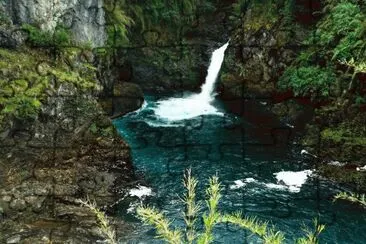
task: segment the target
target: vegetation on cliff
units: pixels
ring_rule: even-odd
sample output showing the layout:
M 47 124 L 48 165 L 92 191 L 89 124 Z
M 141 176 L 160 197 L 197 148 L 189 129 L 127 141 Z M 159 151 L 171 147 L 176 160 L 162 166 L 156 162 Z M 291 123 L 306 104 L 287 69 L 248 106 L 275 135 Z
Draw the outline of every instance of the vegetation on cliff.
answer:
M 140 34 L 149 31 L 157 31 L 165 36 L 159 36 L 161 41 L 166 40 L 168 35 L 179 36 L 182 30 L 186 25 L 190 25 L 196 18 L 197 11 L 203 12 L 208 10 L 214 8 L 213 1 L 208 0 L 204 1 L 198 0 L 154 0 L 149 2 L 149 4 L 141 4 L 141 2 L 129 0 L 119 0 L 115 1 L 111 0 L 106 0 L 104 3 L 106 11 L 107 21 L 108 43 L 111 47 L 128 45 L 130 31 L 133 25 L 134 31 L 139 30 Z M 159 37 L 150 37 L 154 39 Z
M 362 4 L 358 4 L 354 1 L 341 1 L 332 7 L 324 8 L 325 13 L 323 17 L 316 26 L 315 30 L 303 44 L 309 47 L 301 53 L 291 67 L 287 69 L 281 78 L 279 83 L 281 88 L 286 89 L 291 88 L 297 96 L 312 96 L 317 99 L 326 98 L 344 97 L 347 96 L 355 101 L 361 102 L 360 96 L 360 80 L 357 75 L 364 72 L 363 68 L 366 55 L 366 26 L 365 22 L 366 16 L 366 11 L 361 9 Z
M 319 172 L 336 181 L 353 185 L 359 190 L 365 190 L 366 177 L 364 173 L 356 171 L 356 166 L 364 166 L 364 152 L 366 148 L 365 113 L 366 92 L 365 88 L 366 34 L 366 9 L 362 1 L 345 0 L 347 1 L 326 1 L 320 21 L 314 26 L 314 30 L 303 43 L 307 48 L 301 52 L 291 66 L 286 69 L 278 83 L 280 89 L 293 91 L 295 96 L 304 97 L 310 97 L 314 102 L 325 101 L 323 106 L 315 110 L 316 129 L 312 126 L 308 126 L 308 132 L 304 140 L 305 144 L 318 153 L 321 158 L 327 161 L 340 161 L 345 163 L 342 167 L 329 164 L 319 164 Z M 311 146 L 307 143 L 309 139 L 314 142 Z M 319 139 L 312 140 L 311 137 Z
M 26 25 L 15 26 L 10 22 L 0 22 L 0 49 L 0 170 L 1 184 L 0 211 L 1 216 L 0 243 L 22 242 L 31 243 L 54 242 L 58 243 L 71 242 L 84 243 L 97 241 L 112 236 L 113 232 L 99 231 L 102 227 L 106 230 L 107 218 L 96 220 L 89 210 L 78 204 L 77 199 L 89 195 L 98 202 L 106 205 L 113 204 L 118 195 L 115 182 L 120 186 L 132 179 L 132 171 L 129 147 L 120 137 L 97 101 L 101 86 L 97 76 L 97 69 L 94 65 L 95 57 L 88 43 L 78 46 L 72 41 L 70 31 L 62 27 L 56 27 L 54 32 L 40 30 L 36 25 Z M 101 222 L 102 226 L 97 227 L 97 221 Z M 51 236 L 47 232 L 56 233 Z M 96 217 L 105 217 L 103 214 Z
M 2 125 L 8 121 L 15 119 L 24 120 L 35 119 L 43 102 L 52 94 L 57 95 L 57 87 L 64 83 L 72 84 L 73 86 L 81 91 L 97 89 L 95 68 L 88 63 L 75 61 L 80 57 L 80 50 L 76 48 L 59 49 L 57 56 L 52 57 L 47 51 L 47 49 L 34 49 L 24 48 L 21 50 L 16 50 L 0 49 L 0 70 L 3 75 L 0 81 L 0 103 L 1 107 L 0 114 L 0 121 Z
M 71 44 L 71 35 L 70 31 L 63 27 L 59 26 L 57 27 L 53 33 L 47 31 L 43 31 L 35 26 L 28 24 L 24 24 L 21 29 L 28 33 L 28 38 L 27 40 L 29 45 L 33 47 L 39 47 L 44 48 L 65 46 Z

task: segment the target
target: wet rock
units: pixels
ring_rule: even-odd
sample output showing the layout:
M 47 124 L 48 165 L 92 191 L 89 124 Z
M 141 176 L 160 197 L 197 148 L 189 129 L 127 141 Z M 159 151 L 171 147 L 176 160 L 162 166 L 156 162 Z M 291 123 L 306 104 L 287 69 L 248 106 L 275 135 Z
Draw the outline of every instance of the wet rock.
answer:
M 20 44 L 16 39 L 12 37 L 11 32 L 10 32 L 0 29 L 0 47 L 7 48 L 16 48 Z
M 24 199 L 27 204 L 29 205 L 32 210 L 32 211 L 37 212 L 41 211 L 46 198 L 45 196 L 26 196 Z
M 79 206 L 75 206 L 63 204 L 57 204 L 55 207 L 55 215 L 59 217 L 63 217 L 68 216 L 73 218 L 82 217 L 95 217 L 95 216 L 89 209 Z
M 12 244 L 19 243 L 21 239 L 21 236 L 19 235 L 15 235 L 17 236 L 14 236 L 10 238 L 9 237 L 6 241 L 7 244 Z
M 22 199 L 16 199 L 12 200 L 10 204 L 10 208 L 17 211 L 21 211 L 25 209 L 26 207 L 26 202 Z

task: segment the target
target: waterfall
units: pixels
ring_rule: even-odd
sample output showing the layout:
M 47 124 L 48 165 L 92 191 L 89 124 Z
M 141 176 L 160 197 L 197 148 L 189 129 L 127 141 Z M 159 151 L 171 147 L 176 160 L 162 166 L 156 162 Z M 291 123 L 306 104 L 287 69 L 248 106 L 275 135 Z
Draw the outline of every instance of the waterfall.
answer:
M 198 95 L 203 99 L 205 99 L 211 101 L 213 100 L 213 92 L 215 87 L 215 83 L 216 81 L 224 59 L 224 54 L 229 44 L 229 42 L 224 45 L 212 53 L 211 61 L 209 66 L 208 71 L 205 82 L 202 86 L 201 89 L 201 93 Z
M 206 115 L 210 114 L 217 115 L 223 115 L 211 103 L 214 99 L 214 90 L 216 81 L 223 62 L 225 50 L 228 48 L 229 42 L 218 49 L 215 50 L 212 54 L 207 76 L 205 82 L 202 86 L 200 94 L 194 94 L 187 97 L 179 98 L 172 98 L 165 100 L 157 102 L 157 106 L 153 109 L 156 116 L 166 121 L 171 122 L 187 119 L 193 118 L 202 115 Z

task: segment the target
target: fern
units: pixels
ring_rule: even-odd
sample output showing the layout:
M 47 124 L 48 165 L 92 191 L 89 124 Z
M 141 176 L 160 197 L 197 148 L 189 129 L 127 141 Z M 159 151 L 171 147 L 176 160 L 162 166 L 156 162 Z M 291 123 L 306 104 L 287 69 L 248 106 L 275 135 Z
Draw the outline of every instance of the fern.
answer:
M 183 196 L 183 197 L 182 201 L 185 203 L 186 207 L 186 211 L 184 211 L 183 216 L 184 220 L 186 224 L 186 239 L 188 243 L 193 243 L 197 236 L 196 232 L 195 225 L 197 218 L 197 214 L 200 208 L 198 204 L 197 204 L 195 200 L 196 194 L 195 192 L 198 182 L 191 174 L 191 168 L 186 171 L 185 177 L 183 183 L 185 187 L 186 191 L 186 192 Z
M 296 241 L 297 244 L 318 244 L 319 242 L 319 236 L 325 229 L 325 225 L 319 223 L 317 219 L 314 219 L 313 221 L 314 225 L 314 229 L 313 231 L 307 228 L 308 227 L 303 227 L 303 231 L 305 232 L 305 237 L 301 238 Z

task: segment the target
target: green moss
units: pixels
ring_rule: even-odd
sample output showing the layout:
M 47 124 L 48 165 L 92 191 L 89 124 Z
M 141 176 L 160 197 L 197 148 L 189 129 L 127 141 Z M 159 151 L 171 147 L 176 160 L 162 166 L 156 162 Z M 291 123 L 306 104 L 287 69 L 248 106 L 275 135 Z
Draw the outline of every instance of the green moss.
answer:
M 343 142 L 347 145 L 360 145 L 365 146 L 366 144 L 366 136 L 361 136 L 359 135 L 361 134 L 352 132 L 350 129 L 347 129 L 340 127 L 336 128 L 328 128 L 322 131 L 321 134 L 322 139 L 331 140 L 338 143 Z
M 71 44 L 71 35 L 70 31 L 65 28 L 61 27 L 57 27 L 54 32 L 43 31 L 40 29 L 32 25 L 27 24 L 23 24 L 22 29 L 27 32 L 28 32 L 28 37 L 27 42 L 33 47 L 55 47 L 66 46 L 70 44 Z
M 113 138 L 115 134 L 115 129 L 113 125 L 103 126 L 102 125 L 95 122 L 94 123 L 93 122 L 89 128 L 89 130 L 93 135 L 97 136 L 101 136 L 105 138 Z
M 52 93 L 56 87 L 50 86 L 55 79 L 60 83 L 71 83 L 81 91 L 97 88 L 96 81 L 95 68 L 88 63 L 76 62 L 75 59 L 79 56 L 77 51 L 72 49 L 60 50 L 57 59 L 50 59 L 45 51 L 39 49 L 37 50 L 28 49 L 18 50 L 10 50 L 0 48 L 0 71 L 3 77 L 0 81 L 0 127 L 9 120 L 16 118 L 22 120 L 35 119 L 43 102 L 47 96 L 46 90 Z M 74 67 L 70 67 L 69 63 L 75 63 Z
M 284 27 L 288 27 L 293 26 L 293 19 L 294 1 L 292 0 L 275 1 L 273 0 L 266 1 L 252 0 L 240 0 L 232 5 L 233 9 L 233 14 L 236 16 L 242 16 L 242 24 L 244 31 L 257 31 L 261 29 L 265 29 L 269 30 L 281 20 Z
M 143 33 L 147 30 L 156 30 L 162 35 L 166 35 L 174 37 L 179 36 L 182 29 L 190 25 L 195 18 L 197 11 L 201 13 L 208 10 L 212 11 L 214 0 L 210 1 L 190 0 L 153 0 L 148 3 L 131 0 L 105 0 L 104 4 L 106 12 L 108 40 L 108 44 L 111 46 L 123 46 L 129 43 L 129 30 L 132 28 L 136 29 L 135 33 Z M 158 40 L 164 40 L 161 35 Z

